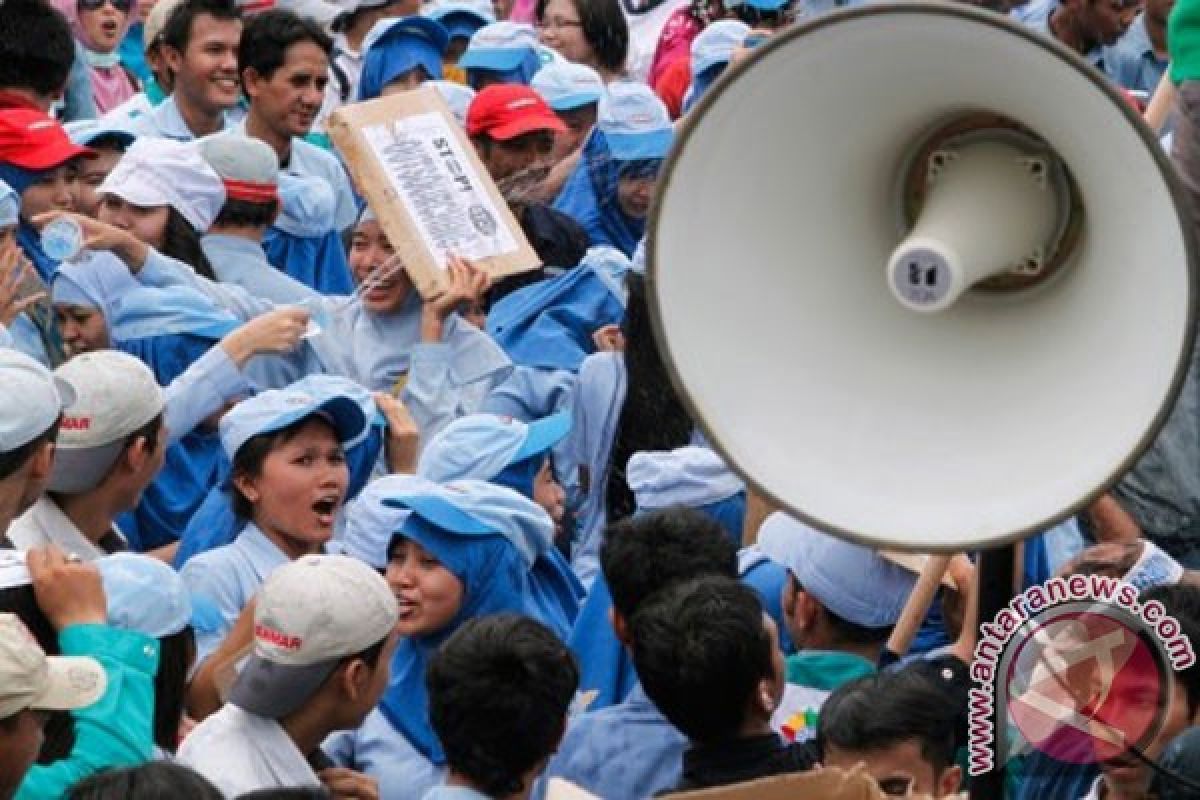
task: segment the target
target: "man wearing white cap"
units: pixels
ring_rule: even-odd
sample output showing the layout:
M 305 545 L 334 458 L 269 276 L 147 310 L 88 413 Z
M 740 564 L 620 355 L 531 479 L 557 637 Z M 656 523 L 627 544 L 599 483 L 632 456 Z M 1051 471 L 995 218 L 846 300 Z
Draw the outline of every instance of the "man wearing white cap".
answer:
M 183 741 L 178 760 L 203 774 L 230 797 L 261 789 L 327 785 L 339 796 L 377 796 L 373 780 L 347 769 L 329 767 L 320 752 L 321 741 L 333 731 L 356 728 L 377 704 L 388 683 L 392 656 L 397 643 L 398 604 L 384 579 L 366 564 L 345 555 L 308 556 L 280 567 L 270 575 L 258 596 L 254 614 L 254 648 L 234 685 L 227 705 L 204 721 Z
M 788 741 L 803 741 L 815 736 L 816 719 L 823 701 L 840 685 L 875 672 L 883 648 L 915 584 L 914 574 L 884 558 L 875 550 L 822 533 L 784 513 L 775 512 L 762 524 L 757 543 L 759 550 L 790 570 L 784 598 L 784 612 L 797 653 L 787 660 L 787 687 L 771 723 Z
M 5 534 L 13 519 L 22 514 L 37 500 L 49 479 L 54 459 L 54 443 L 58 433 L 58 423 L 64 405 L 74 401 L 73 392 L 61 382 L 56 382 L 51 372 L 31 358 L 15 350 L 0 348 L 0 406 L 5 410 L 0 416 L 0 546 L 8 547 Z
M 85 560 L 92 560 L 127 547 L 113 524 L 114 517 L 136 505 L 141 494 L 162 465 L 168 438 L 163 421 L 165 397 L 148 367 L 129 354 L 108 350 L 82 354 L 58 369 L 54 375 L 72 389 L 75 397 L 65 405 L 54 464 L 46 492 L 9 528 L 8 539 L 21 550 L 53 544 Z

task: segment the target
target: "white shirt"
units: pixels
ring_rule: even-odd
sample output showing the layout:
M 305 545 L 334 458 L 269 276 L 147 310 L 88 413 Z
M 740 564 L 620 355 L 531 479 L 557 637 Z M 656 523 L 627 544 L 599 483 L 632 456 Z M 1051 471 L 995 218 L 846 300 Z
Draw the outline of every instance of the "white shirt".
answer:
M 306 759 L 277 721 L 249 713 L 230 703 L 200 723 L 184 740 L 178 752 L 177 761 L 200 772 L 229 798 L 262 789 L 319 786 L 320 781 Z
M 75 553 L 84 561 L 93 561 L 109 554 L 84 536 L 84 535 L 48 495 L 43 493 L 30 509 L 12 522 L 6 535 L 16 549 L 24 551 L 34 547 L 45 547 L 52 544 L 69 554 Z M 114 527 L 112 531 L 120 537 L 119 531 Z

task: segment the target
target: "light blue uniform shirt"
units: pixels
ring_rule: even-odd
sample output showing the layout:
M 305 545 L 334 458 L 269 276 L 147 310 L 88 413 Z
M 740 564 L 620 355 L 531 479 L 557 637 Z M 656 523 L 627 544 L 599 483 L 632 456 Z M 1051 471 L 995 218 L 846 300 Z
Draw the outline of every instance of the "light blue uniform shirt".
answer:
M 458 417 L 478 410 L 491 389 L 508 377 L 512 363 L 490 337 L 454 314 L 447 319 L 441 343 L 420 342 L 421 299 L 414 290 L 399 311 L 384 315 L 370 314 L 357 302 L 347 302 L 349 298 L 320 296 L 306 289 L 313 297 L 305 303 L 322 330 L 304 341 L 308 345 L 287 358 L 272 359 L 286 366 L 274 380 L 282 380 L 284 385 L 308 374 L 325 372 L 346 377 L 373 391 L 395 391 L 403 380 L 402 399 L 419 426 L 422 441 L 427 441 L 442 427 Z M 152 251 L 137 278 L 147 286 L 186 285 L 196 289 L 244 320 L 252 318 L 289 302 L 255 296 L 243 287 L 209 281 L 182 264 Z
M 544 798 L 548 778 L 561 777 L 602 798 L 626 800 L 640 800 L 677 786 L 681 778 L 683 754 L 688 745 L 686 738 L 666 720 L 646 695 L 639 682 L 631 691 L 625 702 L 571 719 L 561 745 L 535 786 L 534 798 Z
M 185 564 L 180 574 L 190 593 L 205 598 L 219 610 L 222 620 L 222 629 L 215 631 L 196 630 L 197 666 L 213 652 L 228 632 L 247 603 L 258 591 L 268 576 L 277 568 L 289 562 L 289 558 L 252 523 L 248 523 L 233 543 L 196 555 Z
M 492 800 L 489 796 L 467 787 L 458 787 L 440 786 L 432 789 L 423 796 L 422 800 Z
M 177 141 L 191 141 L 198 137 L 188 127 L 179 110 L 173 94 L 145 115 L 131 119 L 132 129 L 140 136 L 151 136 L 170 139 Z M 226 112 L 223 128 L 228 129 L 233 121 L 230 113 Z
M 572 567 L 583 584 L 589 588 L 599 569 L 599 550 L 606 521 L 605 501 L 608 466 L 626 391 L 626 378 L 622 355 L 618 353 L 597 353 L 586 358 L 580 368 L 572 403 L 572 429 L 561 446 L 563 483 L 568 506 L 576 516 L 576 531 L 571 550 Z
M 1142 91 L 1152 95 L 1169 65 L 1169 59 L 1160 59 L 1155 53 L 1145 25 L 1145 15 L 1142 11 L 1116 44 L 1104 49 L 1103 61 L 1109 77 L 1119 85 L 1129 90 Z
M 409 800 L 441 785 L 445 779 L 446 768 L 435 766 L 410 744 L 377 709 L 369 714 L 357 730 L 336 732 L 325 740 L 321 749 L 338 765 L 365 773 L 378 781 L 381 800 Z
M 332 189 L 337 201 L 334 219 L 330 221 L 329 228 L 342 232 L 354 225 L 359 215 L 359 210 L 346 171 L 336 156 L 329 151 L 298 138 L 293 138 L 287 165 L 282 167 L 282 171 L 296 176 L 307 177 L 315 176 L 324 179 Z M 244 120 L 231 127 L 236 132 L 247 137 Z
M 568 370 L 533 367 L 516 364 L 507 380 L 495 387 L 485 400 L 481 410 L 487 413 L 511 417 L 527 423 L 570 408 L 571 399 L 577 380 L 576 375 Z
M 317 292 L 285 274 L 270 264 L 260 244 L 242 237 L 219 234 L 209 234 L 201 237 L 201 245 L 219 281 L 242 287 L 251 295 L 282 304 L 295 304 L 321 297 Z
M 164 423 L 168 430 L 167 442 L 168 446 L 176 443 L 191 432 L 207 417 L 220 409 L 229 400 L 246 392 L 249 387 L 241 372 L 221 347 L 214 345 L 165 388 Z

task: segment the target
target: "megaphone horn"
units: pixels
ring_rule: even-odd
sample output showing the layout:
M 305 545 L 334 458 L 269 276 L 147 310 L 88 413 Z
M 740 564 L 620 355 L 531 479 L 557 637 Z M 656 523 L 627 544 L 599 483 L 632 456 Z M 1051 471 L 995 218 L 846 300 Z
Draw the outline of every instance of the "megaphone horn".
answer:
M 876 3 L 829 14 L 779 33 L 720 79 L 686 117 L 664 169 L 649 225 L 648 278 L 652 314 L 669 372 L 709 441 L 756 490 L 812 525 L 868 544 L 928 552 L 988 547 L 1041 531 L 1070 515 L 1122 476 L 1151 442 L 1169 413 L 1187 367 L 1195 317 L 1195 245 L 1184 193 L 1154 136 L 1102 75 L 1052 39 L 1024 29 L 1000 15 L 958 3 Z

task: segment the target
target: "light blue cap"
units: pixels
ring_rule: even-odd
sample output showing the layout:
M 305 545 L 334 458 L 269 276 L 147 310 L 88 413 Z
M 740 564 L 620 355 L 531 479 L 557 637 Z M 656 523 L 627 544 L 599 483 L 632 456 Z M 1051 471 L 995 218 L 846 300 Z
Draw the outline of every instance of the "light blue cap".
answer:
M 598 103 L 605 90 L 605 86 L 599 73 L 589 66 L 565 61 L 559 61 L 545 65 L 533 78 L 530 86 L 536 90 L 554 111 L 569 111 L 591 104 Z
M 50 372 L 46 367 L 20 351 L 9 348 L 0 348 L 0 408 L 5 409 L 0 415 L 0 453 L 8 453 L 26 444 L 50 429 L 65 408 L 75 403 L 76 396 L 70 384 Z
M 661 100 L 649 87 L 639 83 L 622 81 L 611 84 L 599 103 L 597 127 L 604 135 L 613 158 L 622 161 L 665 158 L 671 147 L 674 132 L 668 110 Z
M 278 192 L 280 199 L 280 212 L 274 223 L 274 227 L 292 236 L 303 238 L 321 238 L 334 229 L 337 201 L 333 188 L 328 181 L 318 175 L 297 175 L 281 172 L 278 179 Z
M 249 439 L 258 435 L 278 431 L 314 415 L 320 415 L 332 425 L 340 442 L 346 445 L 361 436 L 366 429 L 368 420 L 358 402 L 346 394 L 318 394 L 293 385 L 283 389 L 266 391 L 238 403 L 220 420 L 219 431 L 222 444 L 227 456 L 233 460 L 241 446 Z
M 475 90 L 460 83 L 443 80 L 426 81 L 426 85 L 432 86 L 438 90 L 449 107 L 453 115 L 460 125 L 465 127 L 469 107 L 476 95 Z
M 164 288 L 132 287 L 113 300 L 110 309 L 109 325 L 114 339 L 128 341 L 162 335 L 188 334 L 217 341 L 240 326 L 240 321 L 226 310 L 214 304 L 209 298 L 195 290 L 184 286 L 172 286 Z
M 783 512 L 776 512 L 765 520 L 759 531 L 757 545 L 760 551 L 792 572 L 803 589 L 836 615 L 854 624 L 870 628 L 884 628 L 895 624 L 915 584 L 915 575 L 885 559 L 875 550 L 837 538 L 816 530 Z
M 439 3 L 423 13 L 429 17 L 441 23 L 451 38 L 462 37 L 470 37 L 481 28 L 496 21 L 494 10 L 491 0 L 461 0 L 454 2 Z
M 158 639 L 178 633 L 187 625 L 195 623 L 198 628 L 208 630 L 209 616 L 219 612 L 199 598 L 192 597 L 178 572 L 162 561 L 145 555 L 130 553 L 118 553 L 98 559 L 95 563 L 101 577 L 108 608 L 107 615 L 110 626 Z
M 693 79 L 714 67 L 727 64 L 735 51 L 742 43 L 751 30 L 749 26 L 739 20 L 727 19 L 716 21 L 707 26 L 691 43 L 691 74 Z
M 447 425 L 427 444 L 419 459 L 418 474 L 431 481 L 441 483 L 461 479 L 492 480 L 509 466 L 546 452 L 565 437 L 571 426 L 571 415 L 565 411 L 526 424 L 513 418 L 487 414 L 474 414 L 461 417 Z
M 367 422 L 359 436 L 343 442 L 344 447 L 351 448 L 357 445 L 369 434 L 371 425 L 376 424 L 382 426 L 387 423 L 378 409 L 371 391 L 357 382 L 343 376 L 325 373 L 316 373 L 307 376 L 291 384 L 289 388 L 300 390 L 318 397 L 346 396 L 357 403 Z
M 458 65 L 461 69 L 483 69 L 501 72 L 516 70 L 532 52 L 537 52 L 538 44 L 537 36 L 532 26 L 508 21 L 498 21 L 480 28 L 472 37 L 467 49 L 459 60 Z
M 368 484 L 356 498 L 347 505 L 344 516 L 345 526 L 341 534 L 327 545 L 327 551 L 354 557 L 378 570 L 386 569 L 388 562 L 388 547 L 395 531 L 399 530 L 410 511 L 384 504 L 384 500 L 391 496 L 422 493 L 434 488 L 430 482 L 418 476 L 395 474 L 381 477 Z
M 89 147 L 96 141 L 103 137 L 111 137 L 117 140 L 121 147 L 125 148 L 132 144 L 137 138 L 136 132 L 117 122 L 100 119 L 89 119 L 69 122 L 63 126 L 74 144 L 85 147 Z
M 0 229 L 17 226 L 19 219 L 19 210 L 20 204 L 19 195 L 6 183 L 0 180 Z
M 793 0 L 725 0 L 724 4 L 727 9 L 732 9 L 741 5 L 745 5 L 760 11 L 773 12 L 781 10 L 790 4 Z
M 459 480 L 440 485 L 432 484 L 420 492 L 407 492 L 384 499 L 385 504 L 396 508 L 407 509 L 425 522 L 443 530 L 464 535 L 500 534 L 508 539 L 521 554 L 527 566 L 531 567 L 539 556 L 553 546 L 554 523 L 542 507 L 513 490 L 480 480 Z
M 642 510 L 660 509 L 678 505 L 694 508 L 722 501 L 744 490 L 744 485 L 717 454 L 709 448 L 697 446 L 688 446 L 669 451 L 646 451 L 635 453 L 629 460 L 626 473 L 627 482 L 635 497 L 638 508 Z

